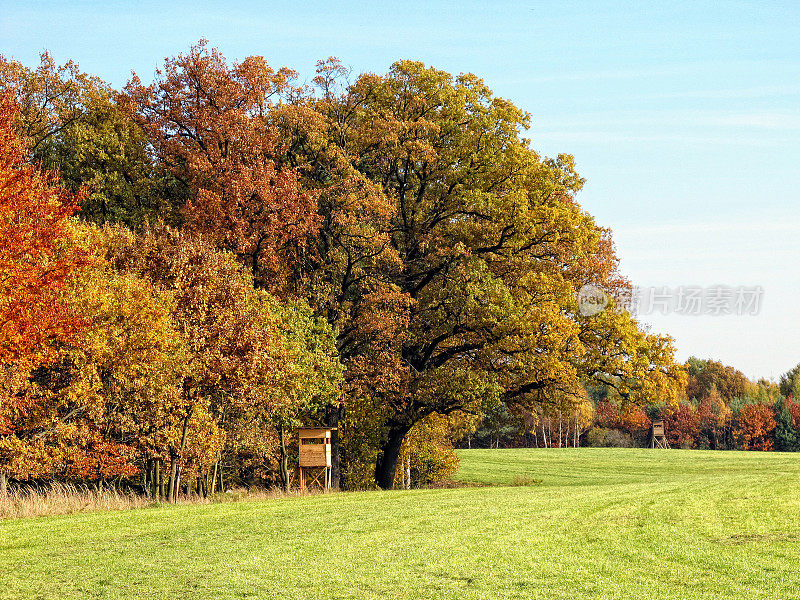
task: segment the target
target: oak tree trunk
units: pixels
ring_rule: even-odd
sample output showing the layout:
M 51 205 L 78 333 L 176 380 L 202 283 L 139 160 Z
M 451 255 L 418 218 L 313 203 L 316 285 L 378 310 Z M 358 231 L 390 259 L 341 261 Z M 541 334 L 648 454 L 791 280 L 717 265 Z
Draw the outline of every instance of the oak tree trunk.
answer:
M 410 427 L 402 426 L 390 428 L 387 440 L 382 447 L 376 462 L 375 475 L 376 482 L 379 487 L 386 490 L 393 488 L 398 460 L 402 443 L 405 436 Z
M 164 464 L 162 459 L 158 459 L 158 474 L 157 481 L 158 491 L 159 495 L 162 500 L 166 497 L 166 488 L 165 475 Z

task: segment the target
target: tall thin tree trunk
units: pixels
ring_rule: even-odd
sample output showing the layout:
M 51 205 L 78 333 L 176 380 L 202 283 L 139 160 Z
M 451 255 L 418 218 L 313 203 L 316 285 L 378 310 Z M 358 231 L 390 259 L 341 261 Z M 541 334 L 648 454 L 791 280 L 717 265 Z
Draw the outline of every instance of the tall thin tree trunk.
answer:
M 189 422 L 193 413 L 193 407 L 190 407 L 185 417 L 183 422 L 180 446 L 179 455 L 179 460 L 177 464 L 177 470 L 175 473 L 174 497 L 172 498 L 172 502 L 176 502 L 180 488 L 180 484 L 183 466 L 183 457 L 187 439 Z M 188 493 L 188 485 L 187 487 L 187 495 Z
M 4 472 L 0 472 L 0 497 L 6 496 L 7 492 L 7 474 Z
M 283 491 L 288 494 L 290 490 L 289 488 L 288 462 L 285 439 L 285 432 L 283 422 L 279 427 L 280 452 L 279 469 Z
M 170 473 L 168 495 L 168 501 L 175 503 L 177 496 L 177 485 L 178 465 L 177 456 L 173 451 L 170 458 Z
M 573 441 L 573 448 L 577 448 L 579 436 L 578 429 L 578 415 L 576 411 L 575 416 L 574 424 Z
M 217 476 L 219 464 L 219 460 L 214 463 L 214 468 L 211 480 L 211 488 L 210 492 L 212 496 L 215 492 L 217 483 Z

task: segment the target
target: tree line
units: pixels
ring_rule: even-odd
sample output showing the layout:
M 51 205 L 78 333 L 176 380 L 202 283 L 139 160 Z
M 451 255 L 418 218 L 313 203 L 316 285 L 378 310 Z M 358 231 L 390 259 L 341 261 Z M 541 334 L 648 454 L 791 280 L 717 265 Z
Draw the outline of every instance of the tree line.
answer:
M 309 85 L 288 68 L 274 69 L 259 55 L 231 63 L 203 40 L 186 52 L 167 59 L 148 84 L 136 75 L 119 91 L 70 62 L 59 66 L 46 52 L 35 69 L 5 57 L 0 60 L 2 163 L 0 167 L 0 394 L 0 472 L 4 478 L 122 482 L 170 499 L 189 484 L 206 493 L 231 482 L 289 485 L 291 431 L 301 423 L 339 425 L 341 484 L 350 487 L 409 485 L 446 476 L 454 467 L 453 445 L 497 411 L 568 411 L 586 401 L 589 385 L 628 405 L 676 399 L 686 380 L 669 337 L 650 333 L 612 301 L 606 310 L 588 317 L 578 309 L 578 289 L 589 283 L 618 298 L 630 285 L 619 272 L 612 237 L 575 200 L 583 184 L 571 156 L 543 157 L 525 139 L 531 116 L 493 92 L 474 74 L 452 75 L 414 61 L 399 61 L 385 74 L 353 74 L 336 59 L 321 60 Z
M 753 382 L 737 369 L 717 361 L 692 357 L 683 365 L 686 381 L 677 398 L 670 401 L 657 401 L 642 405 L 626 404 L 603 388 L 588 386 L 585 401 L 570 407 L 537 407 L 533 411 L 501 409 L 487 414 L 477 429 L 459 442 L 463 446 L 496 447 L 538 446 L 543 447 L 587 446 L 650 447 L 652 421 L 663 420 L 667 440 L 671 448 L 696 448 L 720 450 L 800 451 L 800 365 L 783 374 L 777 383 L 763 379 Z

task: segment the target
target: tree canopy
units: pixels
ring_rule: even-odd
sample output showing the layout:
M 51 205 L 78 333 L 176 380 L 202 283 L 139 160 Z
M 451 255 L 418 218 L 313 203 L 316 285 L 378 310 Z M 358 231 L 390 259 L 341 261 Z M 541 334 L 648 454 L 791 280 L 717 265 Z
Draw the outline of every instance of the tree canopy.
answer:
M 91 328 L 76 341 L 66 336 L 71 312 L 58 312 L 63 335 L 54 337 L 58 361 L 28 380 L 41 382 L 18 392 L 49 398 L 48 423 L 89 431 L 108 446 L 93 453 L 97 476 L 141 474 L 143 487 L 161 494 L 162 463 L 169 462 L 169 497 L 174 498 L 183 476 L 215 473 L 224 466 L 268 480 L 275 464 L 285 485 L 288 477 L 284 435 L 300 422 L 322 422 L 333 407 L 342 415 L 343 462 L 351 485 L 364 485 L 368 470 L 381 488 L 394 486 L 398 461 L 423 454 L 441 465 L 430 472 L 448 473 L 453 464 L 451 432 L 474 426 L 484 414 L 585 412 L 588 385 L 627 405 L 672 401 L 685 383 L 669 337 L 651 333 L 612 300 L 630 288 L 619 269 L 610 231 L 598 225 L 576 200 L 583 183 L 571 156 L 541 157 L 526 137 L 532 117 L 471 74 L 452 75 L 415 61 L 399 61 L 385 74 L 351 75 L 336 58 L 320 62 L 312 85 L 299 85 L 295 71 L 273 68 L 259 55 L 231 64 L 203 40 L 186 53 L 167 59 L 150 84 L 135 75 L 120 93 L 69 63 L 59 68 L 46 53 L 38 70 L 1 58 L 2 85 L 21 108 L 7 108 L 6 128 L 32 140 L 27 148 L 17 141 L 8 174 L 24 171 L 48 198 L 49 229 L 32 234 L 46 257 L 63 238 L 63 250 L 50 263 L 64 277 L 77 268 L 81 252 L 95 257 L 64 299 Z M 589 283 L 613 298 L 603 312 L 588 317 L 579 311 L 578 292 Z M 80 195 L 57 191 L 35 165 L 58 170 L 61 183 Z M 46 439 L 44 420 L 26 420 L 27 442 Z M 65 223 L 80 201 L 82 221 L 68 236 Z M 98 468 L 101 453 L 117 471 Z

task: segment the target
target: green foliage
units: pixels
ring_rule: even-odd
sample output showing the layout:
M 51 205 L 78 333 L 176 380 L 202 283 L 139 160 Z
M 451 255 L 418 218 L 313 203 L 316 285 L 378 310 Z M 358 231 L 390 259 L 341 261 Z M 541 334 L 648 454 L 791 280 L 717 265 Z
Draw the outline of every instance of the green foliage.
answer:
M 784 397 L 792 396 L 796 399 L 800 399 L 800 364 L 781 375 L 779 383 L 780 392 Z
M 787 405 L 786 400 L 780 399 L 774 406 L 776 424 L 776 428 L 774 434 L 776 445 L 776 449 L 780 451 L 800 451 L 800 433 L 796 427 L 795 419 Z
M 288 421 L 287 426 L 293 427 L 300 426 L 300 417 L 321 419 L 325 409 L 340 401 L 343 367 L 338 358 L 333 330 L 327 321 L 315 315 L 304 300 L 291 300 L 281 303 L 264 290 L 257 293 L 259 301 L 277 322 L 283 344 L 290 356 L 284 375 L 292 379 L 291 385 L 284 386 L 292 395 L 280 409 Z
M 483 419 L 480 426 L 474 433 L 472 437 L 472 444 L 476 447 L 492 447 L 499 448 L 502 441 L 504 445 L 519 433 L 520 429 L 524 427 L 521 417 L 510 412 L 505 404 L 499 404 L 483 411 Z
M 186 197 L 172 177 L 157 170 L 148 153 L 148 139 L 138 126 L 122 112 L 106 90 L 102 90 L 83 107 L 83 114 L 47 142 L 45 166 L 59 171 L 64 185 L 74 190 L 85 189 L 85 195 L 81 205 L 81 217 L 96 223 L 121 223 L 136 228 L 148 221 L 160 220 L 175 224 L 182 220 L 178 209 Z
M 19 132 L 30 140 L 32 158 L 45 168 L 59 173 L 63 186 L 74 191 L 83 190 L 81 217 L 97 223 L 117 222 L 139 228 L 145 221 L 177 223 L 181 220 L 179 210 L 186 197 L 174 178 L 157 168 L 149 154 L 149 140 L 145 134 L 119 107 L 110 86 L 98 78 L 85 74 L 71 61 L 62 66 L 56 65 L 51 56 L 44 52 L 38 68 L 30 69 L 17 62 L 0 56 L 0 90 L 12 89 L 22 110 L 17 124 Z

